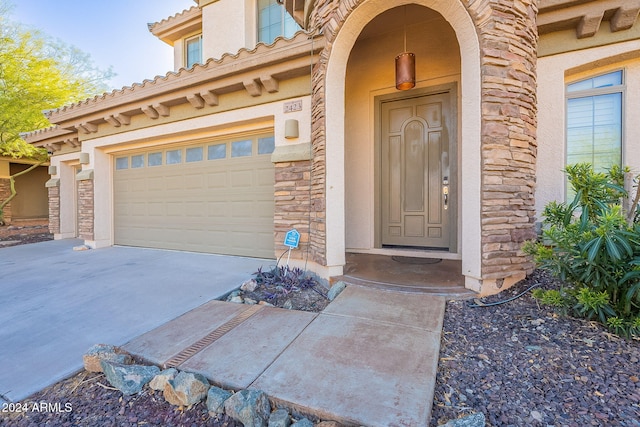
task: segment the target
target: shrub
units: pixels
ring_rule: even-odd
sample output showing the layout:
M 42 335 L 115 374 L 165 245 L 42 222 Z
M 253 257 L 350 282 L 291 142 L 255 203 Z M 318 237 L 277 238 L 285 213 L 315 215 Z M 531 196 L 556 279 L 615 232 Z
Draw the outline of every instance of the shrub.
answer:
M 287 264 L 286 266 L 274 267 L 268 271 L 262 271 L 261 267 L 254 274 L 256 283 L 265 288 L 268 292 L 267 299 L 271 302 L 275 302 L 281 297 L 287 297 L 290 293 L 305 289 L 312 289 L 324 296 L 317 288 L 318 283 L 314 278 L 309 276 L 301 268 L 290 268 Z
M 532 254 L 538 267 L 547 270 L 573 287 L 573 293 L 564 295 L 565 303 L 572 304 L 575 315 L 598 320 L 617 333 L 625 335 L 638 334 L 638 328 L 633 326 L 636 318 L 640 315 L 640 223 L 628 220 L 619 203 L 626 194 L 621 185 L 625 171 L 617 166 L 606 173 L 594 172 L 591 164 L 579 164 L 567 167 L 566 172 L 575 196 L 570 203 L 551 202 L 544 209 L 543 234 L 540 242 L 528 242 L 524 247 L 525 252 Z M 549 295 L 545 297 L 551 306 L 557 304 L 558 295 Z

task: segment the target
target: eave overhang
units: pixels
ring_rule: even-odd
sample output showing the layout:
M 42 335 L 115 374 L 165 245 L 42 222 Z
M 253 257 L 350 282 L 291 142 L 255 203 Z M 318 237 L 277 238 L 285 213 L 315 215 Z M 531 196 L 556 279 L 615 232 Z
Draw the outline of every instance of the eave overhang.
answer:
M 566 30 L 574 30 L 578 39 L 588 38 L 595 35 L 603 22 L 608 22 L 612 33 L 630 29 L 637 21 L 640 11 L 640 0 L 539 0 L 539 11 L 537 21 L 538 31 L 540 35 Z
M 74 135 L 77 141 L 78 135 L 97 134 L 99 125 L 108 124 L 117 128 L 129 125 L 133 116 L 145 114 L 150 119 L 170 116 L 171 107 L 189 103 L 195 110 L 218 105 L 220 95 L 244 90 L 252 97 L 258 97 L 264 92 L 273 93 L 278 91 L 279 82 L 310 74 L 311 68 L 318 60 L 318 56 L 325 46 L 324 37 L 300 32 L 290 39 L 278 38 L 270 45 L 260 44 L 252 50 L 242 49 L 234 55 L 226 54 L 217 60 L 211 59 L 204 64 L 198 64 L 191 68 L 168 73 L 164 76 L 107 93 L 73 104 L 49 111 L 45 115 L 56 127 L 32 132 L 25 136 L 26 141 L 38 146 L 45 146 L 55 152 L 61 148 L 59 139 L 63 137 L 68 141 L 62 144 L 73 144 L 73 137 L 66 134 Z
M 195 6 L 180 13 L 156 23 L 148 24 L 149 31 L 155 36 L 164 42 L 172 46 L 180 39 L 191 34 L 197 33 L 202 31 L 202 11 L 199 7 Z

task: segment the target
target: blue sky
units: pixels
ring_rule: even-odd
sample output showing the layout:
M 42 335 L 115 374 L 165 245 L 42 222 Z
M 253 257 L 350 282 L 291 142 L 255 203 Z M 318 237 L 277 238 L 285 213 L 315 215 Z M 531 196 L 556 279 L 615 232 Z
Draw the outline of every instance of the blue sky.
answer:
M 193 0 L 7 0 L 14 6 L 10 18 L 29 27 L 38 29 L 51 36 L 76 47 L 89 54 L 97 66 L 103 70 L 111 66 L 117 75 L 107 84 L 111 89 L 119 88 L 164 74 L 173 69 L 173 55 L 171 47 L 155 37 L 148 31 L 147 24 L 156 22 L 196 5 Z

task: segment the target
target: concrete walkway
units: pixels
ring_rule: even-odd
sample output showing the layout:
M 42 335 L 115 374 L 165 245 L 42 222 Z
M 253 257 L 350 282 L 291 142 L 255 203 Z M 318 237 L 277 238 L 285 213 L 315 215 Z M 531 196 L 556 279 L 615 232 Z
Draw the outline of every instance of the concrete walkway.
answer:
M 444 297 L 422 294 L 412 294 L 365 288 L 351 285 L 320 314 L 284 310 L 272 307 L 254 306 L 212 301 L 168 323 L 133 340 L 124 346 L 126 350 L 163 367 L 174 366 L 182 370 L 204 374 L 213 384 L 230 389 L 253 388 L 263 390 L 272 398 L 286 405 L 323 418 L 351 425 L 382 426 L 428 426 L 434 390 L 445 302 Z
M 269 266 L 274 261 L 258 259 L 124 247 L 112 247 L 81 252 L 73 251 L 73 247 L 82 243 L 77 240 L 59 240 L 5 248 L 0 248 L 0 362 L 0 399 L 16 402 L 82 369 L 82 354 L 95 343 L 122 344 L 236 288 L 262 265 Z

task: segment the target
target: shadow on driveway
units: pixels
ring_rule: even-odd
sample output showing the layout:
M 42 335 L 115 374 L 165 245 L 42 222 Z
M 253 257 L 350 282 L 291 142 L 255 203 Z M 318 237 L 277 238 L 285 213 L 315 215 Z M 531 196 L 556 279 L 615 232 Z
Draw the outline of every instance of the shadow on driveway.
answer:
M 4 361 L 0 374 L 0 396 L 11 401 L 18 401 L 82 369 L 82 354 L 95 343 L 122 345 L 136 337 L 236 288 L 261 266 L 272 264 L 272 260 L 126 247 L 114 247 L 85 251 L 73 251 L 73 247 L 83 243 L 78 240 L 58 240 L 0 249 L 0 360 Z

